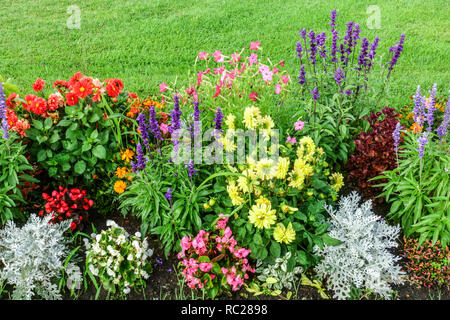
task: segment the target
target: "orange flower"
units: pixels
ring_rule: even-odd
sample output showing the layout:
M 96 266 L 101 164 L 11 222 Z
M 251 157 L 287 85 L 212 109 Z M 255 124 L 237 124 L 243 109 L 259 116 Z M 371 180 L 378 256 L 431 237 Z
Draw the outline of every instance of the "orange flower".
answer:
M 127 149 L 121 153 L 121 159 L 127 162 L 129 162 L 132 158 L 133 160 L 134 153 L 135 152 L 129 149 Z
M 115 192 L 120 194 L 124 192 L 126 187 L 127 187 L 127 185 L 124 181 L 120 180 L 119 180 L 115 182 L 114 186 L 114 190 Z
M 418 133 L 422 132 L 423 128 L 423 127 L 416 123 L 413 123 L 410 128 L 413 132 L 414 133 Z
M 125 176 L 131 172 L 125 167 L 121 167 L 123 168 L 118 167 L 115 172 L 116 176 L 120 179 L 121 179 Z

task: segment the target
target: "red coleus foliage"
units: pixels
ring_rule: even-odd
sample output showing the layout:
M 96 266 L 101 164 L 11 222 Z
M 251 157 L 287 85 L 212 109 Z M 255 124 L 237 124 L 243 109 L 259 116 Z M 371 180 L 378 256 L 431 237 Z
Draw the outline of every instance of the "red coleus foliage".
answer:
M 86 196 L 86 191 L 74 188 L 70 190 L 59 185 L 59 190 L 52 191 L 51 195 L 44 193 L 42 195 L 43 199 L 47 201 L 43 208 L 46 209 L 39 212 L 40 217 L 45 214 L 52 214 L 51 222 L 56 223 L 68 219 L 72 219 L 71 229 L 74 230 L 81 224 L 88 219 L 88 212 L 92 207 L 94 203 L 93 200 L 89 200 Z
M 396 156 L 394 149 L 393 131 L 394 131 L 397 123 L 399 114 L 392 108 L 384 107 L 381 112 L 372 113 L 365 119 L 369 121 L 370 127 L 366 132 L 361 132 L 354 141 L 356 147 L 355 151 L 346 164 L 346 168 L 350 170 L 348 178 L 356 181 L 357 187 L 364 197 L 374 199 L 375 195 L 379 194 L 380 188 L 373 188 L 373 186 L 382 182 L 383 180 L 367 181 L 379 175 L 384 171 L 393 169 L 397 167 Z M 380 197 L 378 200 L 383 201 Z

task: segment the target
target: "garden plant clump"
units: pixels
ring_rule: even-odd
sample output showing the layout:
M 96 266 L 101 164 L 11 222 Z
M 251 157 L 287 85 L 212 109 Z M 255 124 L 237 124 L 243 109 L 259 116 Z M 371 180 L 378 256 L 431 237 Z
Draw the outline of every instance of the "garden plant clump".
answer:
M 59 81 L 41 74 L 23 89 L 0 77 L 0 299 L 249 299 L 258 298 L 291 299 L 403 299 L 414 284 L 427 297 L 437 292 L 448 299 L 449 275 L 450 206 L 448 129 L 450 118 L 449 88 L 432 85 L 427 93 L 419 86 L 414 94 L 393 98 L 393 90 L 402 71 L 410 35 L 399 33 L 394 41 L 370 34 L 365 25 L 354 22 L 338 24 L 338 11 L 333 9 L 323 30 L 301 29 L 289 55 L 280 59 L 268 41 L 246 40 L 233 50 L 215 43 L 198 49 L 188 73 L 165 78 L 149 91 L 128 92 L 134 82 L 88 73 L 85 67 Z

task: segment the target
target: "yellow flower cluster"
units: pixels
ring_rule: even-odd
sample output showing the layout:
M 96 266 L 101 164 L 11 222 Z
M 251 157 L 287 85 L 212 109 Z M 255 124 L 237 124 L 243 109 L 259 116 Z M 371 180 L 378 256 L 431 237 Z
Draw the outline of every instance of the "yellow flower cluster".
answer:
M 295 240 L 296 233 L 295 232 L 292 226 L 293 225 L 290 221 L 287 227 L 285 227 L 282 223 L 278 223 L 276 228 L 275 229 L 273 234 L 274 238 L 277 242 L 282 243 L 288 244 Z
M 336 192 L 340 192 L 339 191 L 344 185 L 344 179 L 342 174 L 340 173 L 334 173 L 330 176 L 330 180 L 334 183 L 330 185 Z

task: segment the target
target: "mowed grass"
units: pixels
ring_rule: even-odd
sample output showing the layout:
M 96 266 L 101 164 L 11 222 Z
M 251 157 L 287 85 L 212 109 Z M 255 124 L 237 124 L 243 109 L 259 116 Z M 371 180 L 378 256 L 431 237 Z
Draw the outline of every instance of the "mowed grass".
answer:
M 296 76 L 298 72 L 298 62 L 295 58 L 295 47 L 299 30 L 305 27 L 320 32 L 328 30 L 329 15 L 332 9 L 337 9 L 339 29 L 343 35 L 346 21 L 354 21 L 361 25 L 361 36 L 367 36 L 371 42 L 376 35 L 382 39 L 378 53 L 387 56 L 388 48 L 398 41 L 401 33 L 406 33 L 405 50 L 392 76 L 391 94 L 393 103 L 404 103 L 419 85 L 428 89 L 436 81 L 441 91 L 446 92 L 449 88 L 450 39 L 448 18 L 450 14 L 447 0 L 355 1 L 351 0 L 329 1 L 284 0 L 274 1 L 198 0 L 172 0 L 168 1 L 144 0 L 113 1 L 109 0 L 69 1 L 63 0 L 0 0 L 0 76 L 13 79 L 24 92 L 30 92 L 32 84 L 38 76 L 50 83 L 57 79 L 66 79 L 77 71 L 98 78 L 117 77 L 123 79 L 127 89 L 141 93 L 156 93 L 160 82 L 172 82 L 177 75 L 179 83 L 185 81 L 199 51 L 213 52 L 217 49 L 228 55 L 233 52 L 238 52 L 252 41 L 262 42 L 264 55 L 274 61 L 285 60 L 288 71 Z M 379 5 L 381 16 L 381 28 L 370 30 L 367 26 L 368 15 L 366 11 L 369 5 Z M 69 17 L 66 9 L 71 5 L 78 5 L 81 11 L 81 29 L 69 29 L 66 24 Z

